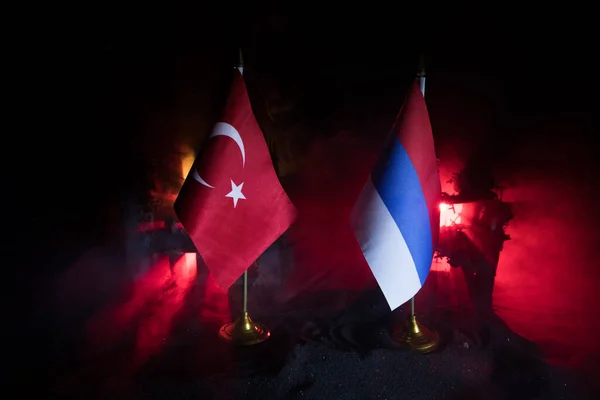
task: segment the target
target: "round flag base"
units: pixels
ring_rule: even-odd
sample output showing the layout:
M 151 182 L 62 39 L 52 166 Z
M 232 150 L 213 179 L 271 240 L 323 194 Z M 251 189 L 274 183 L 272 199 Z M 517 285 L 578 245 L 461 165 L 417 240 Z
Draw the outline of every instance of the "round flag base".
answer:
M 421 353 L 425 354 L 433 352 L 439 346 L 439 336 L 437 332 L 429 329 L 418 322 L 415 315 L 411 315 L 409 318 L 408 325 L 405 330 L 401 334 L 397 336 L 397 340 L 401 343 Z
M 224 340 L 236 345 L 253 345 L 266 341 L 270 336 L 270 332 L 267 327 L 260 323 L 252 321 L 247 312 L 244 312 L 242 317 L 238 318 L 236 321 L 228 323 L 221 327 L 219 331 L 219 337 Z

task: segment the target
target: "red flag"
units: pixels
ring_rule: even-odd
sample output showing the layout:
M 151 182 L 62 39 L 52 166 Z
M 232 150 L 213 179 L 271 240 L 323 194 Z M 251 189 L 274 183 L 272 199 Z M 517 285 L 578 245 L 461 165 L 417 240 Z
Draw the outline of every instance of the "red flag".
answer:
M 223 288 L 227 288 L 276 240 L 289 228 L 296 215 L 296 210 L 281 186 L 274 169 L 265 139 L 252 111 L 246 87 L 241 73 L 236 69 L 227 102 L 220 121 L 215 125 L 203 153 L 197 157 L 175 202 L 175 212 L 218 284 Z

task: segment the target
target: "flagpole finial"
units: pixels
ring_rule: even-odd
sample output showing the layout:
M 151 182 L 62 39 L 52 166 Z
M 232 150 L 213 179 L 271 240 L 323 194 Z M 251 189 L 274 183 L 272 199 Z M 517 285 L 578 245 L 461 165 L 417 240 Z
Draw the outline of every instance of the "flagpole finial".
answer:
M 239 48 L 238 49 L 239 53 L 238 64 L 238 68 L 243 68 L 243 58 L 242 51 L 241 47 Z
M 420 55 L 419 62 L 418 70 L 417 75 L 420 78 L 424 78 L 426 74 L 425 71 L 425 66 L 424 59 L 423 55 Z

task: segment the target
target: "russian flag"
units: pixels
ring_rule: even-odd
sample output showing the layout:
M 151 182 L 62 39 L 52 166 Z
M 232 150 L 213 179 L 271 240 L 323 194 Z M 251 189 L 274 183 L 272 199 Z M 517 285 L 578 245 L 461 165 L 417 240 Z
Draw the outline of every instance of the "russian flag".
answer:
M 415 295 L 423 285 L 429 272 L 439 233 L 439 205 L 441 190 L 431 126 L 425 101 L 417 81 L 415 81 L 394 124 L 392 135 L 378 159 L 351 213 L 351 224 L 364 256 L 392 310 L 397 308 Z

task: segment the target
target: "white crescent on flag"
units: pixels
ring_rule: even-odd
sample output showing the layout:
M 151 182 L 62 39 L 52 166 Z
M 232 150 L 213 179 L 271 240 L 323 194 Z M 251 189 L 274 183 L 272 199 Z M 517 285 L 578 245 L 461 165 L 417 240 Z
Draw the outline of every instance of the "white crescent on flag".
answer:
M 231 125 L 227 123 L 223 122 L 218 122 L 213 129 L 209 139 L 219 136 L 225 136 L 230 138 L 234 140 L 238 146 L 240 150 L 242 157 L 242 166 L 245 166 L 245 149 L 243 141 L 238 131 Z M 200 176 L 196 168 L 194 168 L 192 176 L 196 181 L 205 186 L 210 188 L 214 188 L 214 186 L 210 185 Z

